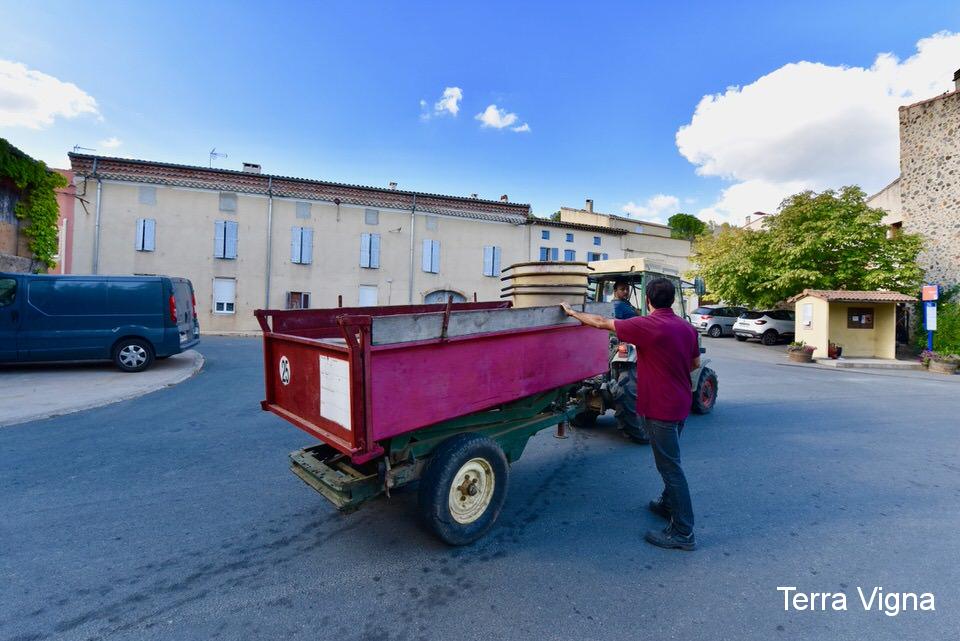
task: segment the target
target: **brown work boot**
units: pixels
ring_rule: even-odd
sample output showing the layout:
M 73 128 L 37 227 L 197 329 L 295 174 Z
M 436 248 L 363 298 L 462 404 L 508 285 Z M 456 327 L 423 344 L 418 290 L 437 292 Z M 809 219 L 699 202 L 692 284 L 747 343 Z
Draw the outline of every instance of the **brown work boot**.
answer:
M 652 530 L 647 532 L 644 537 L 646 541 L 656 546 L 667 549 L 678 549 L 686 551 L 693 551 L 697 548 L 695 537 L 692 531 L 689 535 L 681 535 L 674 529 L 672 523 L 661 531 Z

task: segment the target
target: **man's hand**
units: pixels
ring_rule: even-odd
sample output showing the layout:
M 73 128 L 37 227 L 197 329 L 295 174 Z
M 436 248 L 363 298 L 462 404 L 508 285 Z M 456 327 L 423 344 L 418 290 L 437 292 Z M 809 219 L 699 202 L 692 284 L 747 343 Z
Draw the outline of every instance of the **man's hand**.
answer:
M 580 312 L 573 310 L 567 302 L 561 302 L 560 305 L 563 311 L 569 316 L 579 321 L 583 324 L 600 329 L 604 329 L 608 331 L 615 332 L 614 320 L 599 315 Z
M 562 309 L 567 316 L 574 316 L 575 312 L 566 301 L 562 301 L 560 305 Z

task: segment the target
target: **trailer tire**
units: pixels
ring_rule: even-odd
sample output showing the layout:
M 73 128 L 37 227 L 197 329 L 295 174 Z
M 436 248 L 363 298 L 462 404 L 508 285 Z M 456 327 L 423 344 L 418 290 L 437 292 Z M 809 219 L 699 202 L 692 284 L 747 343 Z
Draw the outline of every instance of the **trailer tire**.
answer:
M 698 382 L 697 389 L 693 392 L 692 411 L 697 414 L 707 414 L 712 411 L 716 403 L 718 387 L 718 381 L 716 373 L 710 367 L 704 367 L 701 372 Z
M 456 546 L 467 545 L 481 538 L 494 524 L 505 501 L 508 487 L 509 466 L 503 450 L 494 440 L 479 434 L 468 433 L 453 436 L 439 445 L 428 463 L 419 485 L 419 511 L 425 525 L 446 543 Z
M 571 421 L 574 426 L 584 428 L 591 428 L 596 426 L 596 423 L 599 416 L 599 413 L 593 410 L 585 410 L 575 415 Z

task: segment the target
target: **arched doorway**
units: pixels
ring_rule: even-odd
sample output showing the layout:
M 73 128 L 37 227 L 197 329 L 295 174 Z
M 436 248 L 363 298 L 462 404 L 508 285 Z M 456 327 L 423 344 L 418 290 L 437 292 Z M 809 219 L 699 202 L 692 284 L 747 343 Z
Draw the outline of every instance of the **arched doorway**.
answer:
M 453 296 L 453 303 L 462 303 L 467 302 L 465 296 L 455 291 L 449 290 L 437 290 L 424 295 L 424 304 L 442 304 L 447 302 L 449 297 Z

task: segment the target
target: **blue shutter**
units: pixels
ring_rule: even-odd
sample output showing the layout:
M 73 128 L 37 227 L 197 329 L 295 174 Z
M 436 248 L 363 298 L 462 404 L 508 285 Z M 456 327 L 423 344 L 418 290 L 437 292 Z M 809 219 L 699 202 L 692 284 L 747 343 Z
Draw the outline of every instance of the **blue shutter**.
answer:
M 136 226 L 135 250 L 140 251 L 144 250 L 144 229 L 145 219 L 138 219 Z
M 214 257 L 219 258 L 224 258 L 225 256 L 224 249 L 225 251 L 225 221 L 215 221 L 215 234 L 214 253 Z
M 602 260 L 606 260 L 608 259 L 608 255 L 607 253 L 603 253 L 602 256 Z
M 539 260 L 544 262 L 549 260 L 549 248 L 545 247 L 540 247 L 540 253 Z
M 366 268 L 370 268 L 370 247 L 371 243 L 370 234 L 366 233 L 361 233 L 360 254 L 360 266 Z
M 381 238 L 380 234 L 370 234 L 369 250 L 370 254 L 369 259 L 369 267 L 376 269 L 380 267 L 380 252 Z
M 432 273 L 439 273 L 440 253 L 440 241 L 436 240 L 432 240 L 431 268 Z
M 494 246 L 493 249 L 493 276 L 498 276 L 501 271 L 501 248 Z
M 549 230 L 542 230 L 541 238 L 544 239 L 550 239 L 550 234 Z
M 224 221 L 225 240 L 224 247 L 224 258 L 234 259 L 237 258 L 238 234 L 238 223 L 234 221 Z
M 300 263 L 302 258 L 302 228 L 295 226 L 291 228 L 291 257 L 290 259 L 292 263 Z
M 156 219 L 145 219 L 144 241 L 145 249 L 148 251 L 155 251 L 156 245 Z
M 483 246 L 483 276 L 493 276 L 493 259 L 494 247 L 488 246 Z
M 312 264 L 313 232 L 313 228 L 302 228 L 301 261 L 302 264 Z
M 431 260 L 432 248 L 432 241 L 429 239 L 423 239 L 422 244 L 422 271 L 429 273 L 431 272 L 432 258 Z
M 567 261 L 575 261 L 575 251 L 573 250 L 565 250 L 564 255 L 564 260 Z
M 557 248 L 551 248 L 551 260 L 554 261 L 558 261 L 559 259 L 559 249 Z

